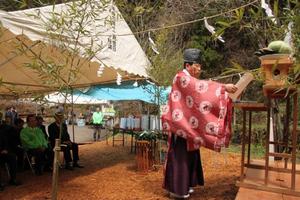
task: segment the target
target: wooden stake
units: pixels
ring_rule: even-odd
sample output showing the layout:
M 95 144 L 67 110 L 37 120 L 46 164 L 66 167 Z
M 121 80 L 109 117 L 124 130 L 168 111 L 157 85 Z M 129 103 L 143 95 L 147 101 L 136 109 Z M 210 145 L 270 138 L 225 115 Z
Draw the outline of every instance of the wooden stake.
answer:
M 56 139 L 55 141 L 54 156 L 53 168 L 52 183 L 51 200 L 57 200 L 58 184 L 59 166 L 59 154 L 61 149 L 60 144 L 60 139 Z

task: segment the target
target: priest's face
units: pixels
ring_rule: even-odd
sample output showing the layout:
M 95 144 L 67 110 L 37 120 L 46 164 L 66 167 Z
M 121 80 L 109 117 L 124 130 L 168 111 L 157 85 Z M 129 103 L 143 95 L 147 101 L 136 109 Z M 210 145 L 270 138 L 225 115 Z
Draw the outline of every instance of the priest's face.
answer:
M 201 73 L 201 64 L 197 63 L 193 63 L 192 65 L 187 64 L 186 68 L 190 74 L 192 76 L 196 78 L 199 78 Z

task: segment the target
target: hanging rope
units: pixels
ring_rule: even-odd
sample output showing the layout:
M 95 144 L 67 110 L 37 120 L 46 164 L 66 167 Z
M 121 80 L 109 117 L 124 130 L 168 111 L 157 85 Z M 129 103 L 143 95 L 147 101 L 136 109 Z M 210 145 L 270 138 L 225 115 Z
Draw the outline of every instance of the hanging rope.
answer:
M 144 30 L 131 33 L 120 34 L 116 34 L 116 36 L 124 36 L 135 35 L 142 34 L 144 33 L 157 31 L 165 29 L 175 28 L 177 27 L 186 25 L 191 24 L 202 21 L 204 21 L 206 17 L 206 19 L 209 19 L 225 15 L 225 14 L 230 13 L 236 10 L 246 7 L 250 6 L 258 2 L 260 0 L 255 0 L 251 2 L 235 8 L 231 9 L 227 11 L 223 12 L 213 15 L 197 19 L 180 23 L 166 26 L 156 28 L 152 28 Z M 111 36 L 109 35 L 98 35 L 101 36 Z

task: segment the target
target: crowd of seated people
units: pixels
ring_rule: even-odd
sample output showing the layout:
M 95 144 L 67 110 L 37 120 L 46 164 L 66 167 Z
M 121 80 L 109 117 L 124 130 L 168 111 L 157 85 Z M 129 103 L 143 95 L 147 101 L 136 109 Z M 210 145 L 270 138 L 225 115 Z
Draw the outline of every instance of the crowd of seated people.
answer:
M 46 128 L 43 124 L 43 118 L 32 114 L 27 116 L 26 121 L 27 126 L 23 127 L 25 121 L 18 117 L 13 120 L 11 115 L 5 114 L 5 119 L 2 121 L 2 113 L 0 113 L 0 168 L 6 165 L 8 169 L 10 179 L 8 184 L 16 186 L 22 184 L 17 179 L 17 170 L 23 170 L 27 160 L 34 163 L 30 163 L 36 175 L 41 175 L 45 171 L 52 171 L 54 155 L 53 149 L 55 144 L 55 139 L 59 138 L 60 126 L 62 122 L 61 149 L 64 154 L 65 164 L 65 168 L 72 171 L 74 167 L 83 168 L 78 163 L 79 158 L 78 153 L 78 145 L 70 140 L 70 137 L 66 125 L 63 121 L 62 113 L 55 113 L 55 121 L 49 125 L 48 130 L 49 136 L 46 131 Z M 0 173 L 0 191 L 4 189 L 1 178 L 1 170 Z M 25 159 L 25 153 L 27 156 L 28 160 Z

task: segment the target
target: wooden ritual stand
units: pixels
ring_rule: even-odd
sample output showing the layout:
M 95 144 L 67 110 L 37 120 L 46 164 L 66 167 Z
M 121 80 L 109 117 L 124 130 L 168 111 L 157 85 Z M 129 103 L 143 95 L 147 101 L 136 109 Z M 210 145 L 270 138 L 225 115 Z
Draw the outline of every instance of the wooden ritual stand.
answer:
M 263 86 L 264 93 L 267 98 L 267 104 L 257 103 L 241 103 L 235 104 L 235 107 L 241 109 L 243 113 L 243 129 L 241 141 L 242 145 L 241 170 L 240 179 L 237 183 L 237 186 L 255 189 L 296 196 L 300 196 L 300 171 L 296 170 L 296 156 L 297 140 L 298 94 L 296 88 L 282 88 L 270 86 Z M 267 124 L 267 130 L 265 146 L 265 160 L 261 161 L 250 160 L 251 138 L 252 112 L 267 112 L 267 118 L 266 122 L 261 122 Z M 283 140 L 270 141 L 271 108 L 272 109 L 271 101 L 274 99 L 281 99 L 285 101 L 286 105 L 285 111 L 287 115 L 284 125 L 284 129 L 285 131 Z M 291 113 L 291 98 L 293 103 L 293 108 L 292 112 L 293 120 L 292 130 L 289 132 L 289 121 L 290 121 L 288 113 Z M 276 147 L 282 147 L 286 152 L 277 152 L 275 148 L 275 152 L 270 152 L 269 145 L 273 145 Z M 248 132 L 246 127 L 247 119 L 246 120 L 247 112 L 249 112 L 248 127 Z M 284 165 L 278 166 L 279 159 L 282 163 L 284 160 Z M 247 157 L 245 160 L 245 155 L 246 145 L 247 147 Z M 269 157 L 274 157 L 275 161 L 270 161 Z
M 293 60 L 290 55 L 282 54 L 260 56 L 262 73 L 264 73 L 265 83 L 263 90 L 264 96 L 268 99 L 266 104 L 249 103 L 235 105 L 235 107 L 241 108 L 243 112 L 242 152 L 241 163 L 241 170 L 240 179 L 237 183 L 238 186 L 253 189 L 262 190 L 289 195 L 300 196 L 300 173 L 296 169 L 297 128 L 298 106 L 298 95 L 296 87 L 286 86 L 288 73 L 293 64 Z M 253 111 L 263 111 L 267 112 L 267 121 L 262 123 L 266 123 L 267 128 L 267 132 L 265 140 L 265 159 L 254 161 L 250 159 L 251 137 L 251 120 Z M 274 111 L 272 103 L 276 99 L 286 103 L 285 113 L 286 115 L 283 132 L 281 140 L 277 136 L 276 140 L 270 136 L 273 126 L 273 115 Z M 246 112 L 249 112 L 248 137 L 246 139 Z M 293 118 L 292 129 L 290 132 L 290 123 L 289 114 L 292 113 Z M 247 161 L 245 164 L 245 153 L 246 143 L 248 143 L 248 148 Z M 273 145 L 274 151 L 270 152 L 270 145 Z M 285 164 L 281 166 L 278 165 L 279 161 Z M 293 103 L 292 111 L 291 109 L 291 98 Z M 274 157 L 274 161 L 270 160 L 270 157 Z M 277 112 L 281 111 L 279 108 Z
M 113 147 L 116 141 L 118 141 L 122 142 L 122 146 L 125 146 L 125 135 L 124 137 L 125 133 L 125 129 L 115 128 L 113 130 L 112 141 Z M 121 133 L 122 134 L 122 138 L 121 139 L 117 139 L 115 138 L 118 133 Z
M 152 168 L 156 163 L 156 159 L 157 148 L 158 146 L 156 141 L 137 140 L 136 143 L 136 154 L 137 170 L 143 172 L 147 172 L 152 169 Z
M 113 146 L 114 146 L 116 141 L 122 142 L 122 146 L 125 146 L 125 134 L 129 134 L 131 136 L 130 143 L 130 152 L 133 153 L 133 152 L 136 153 L 136 141 L 135 136 L 140 132 L 136 130 L 129 130 L 117 128 L 115 128 L 113 129 L 112 142 Z M 118 134 L 121 133 L 122 135 L 123 136 L 119 139 L 116 138 L 117 133 Z
M 147 172 L 149 171 L 154 163 L 153 154 L 153 148 L 154 148 L 150 141 L 141 140 L 136 142 L 136 153 L 137 169 L 138 171 Z
M 131 130 L 129 133 L 131 136 L 130 144 L 131 146 L 130 150 L 131 148 L 130 152 L 132 153 L 136 153 L 136 144 L 137 142 L 136 137 L 139 133 L 140 131 L 135 130 Z
M 265 112 L 268 110 L 264 103 L 246 102 L 241 102 L 239 103 L 235 103 L 234 107 L 242 110 L 243 121 L 242 125 L 242 129 L 241 142 L 242 146 L 241 153 L 242 153 L 241 160 L 241 170 L 240 181 L 243 181 L 245 173 L 245 167 L 253 167 L 253 166 L 250 162 L 251 143 L 252 123 L 252 112 Z M 246 128 L 247 121 L 246 116 L 247 118 L 247 111 L 249 115 L 248 128 L 248 137 L 246 137 L 247 131 L 247 126 Z M 245 155 L 246 145 L 248 146 L 247 157 L 247 161 L 245 164 Z

